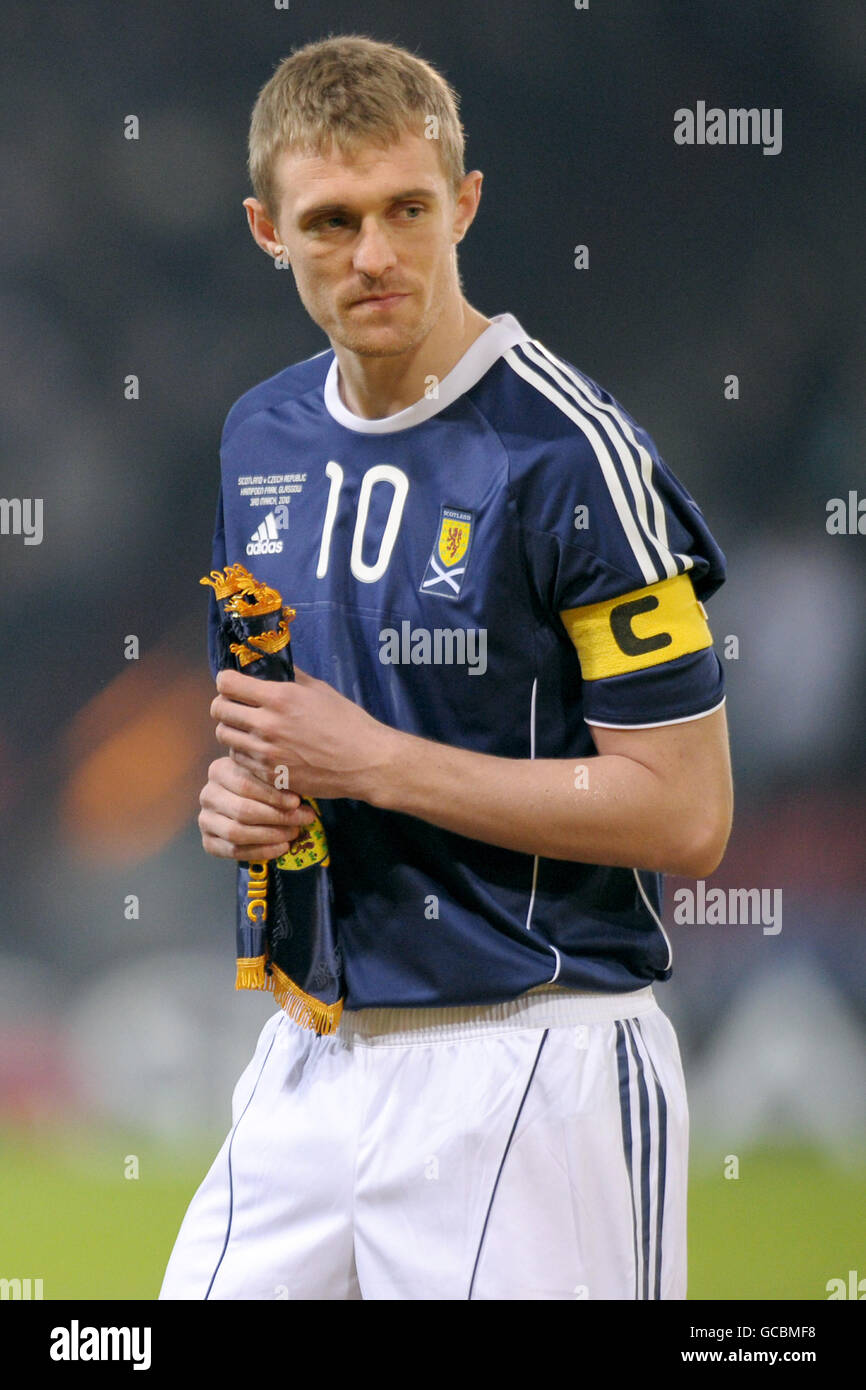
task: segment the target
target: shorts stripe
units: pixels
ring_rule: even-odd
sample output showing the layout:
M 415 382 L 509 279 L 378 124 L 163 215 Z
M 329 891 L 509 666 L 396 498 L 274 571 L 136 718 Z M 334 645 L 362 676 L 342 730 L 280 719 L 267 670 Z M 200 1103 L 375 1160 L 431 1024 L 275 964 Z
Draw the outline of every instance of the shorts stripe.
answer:
M 658 1167 L 655 1276 L 655 1299 L 661 1299 L 662 1249 L 663 1223 L 665 1199 L 667 1146 L 667 1103 L 656 1068 L 641 1029 L 639 1019 L 633 1021 L 644 1048 L 653 1074 L 657 1106 L 659 1134 L 658 1141 Z
M 668 1113 L 665 1093 L 638 1019 L 616 1021 L 618 1077 L 624 1157 L 631 1192 L 635 1270 L 635 1299 L 658 1300 L 662 1298 L 663 1230 L 667 1163 Z M 639 1161 L 639 1180 L 634 1171 Z
M 229 1209 L 225 1238 L 221 1252 L 204 1296 L 204 1301 L 208 1301 L 215 1280 L 225 1256 L 230 1239 L 233 1217 L 233 1188 L 232 1165 L 232 1148 L 237 1130 L 251 1104 L 271 1051 L 277 1034 L 275 1030 L 252 1091 L 237 1122 L 233 1127 L 228 1149 Z
M 630 1020 L 626 1020 L 625 1025 L 637 1072 L 637 1082 L 641 1147 L 640 1171 L 641 1213 L 641 1286 L 640 1297 L 645 1300 L 649 1298 L 648 1283 L 650 1259 L 651 1205 L 650 1160 L 651 1138 L 651 1129 L 649 1107 L 649 1096 L 644 1071 L 643 1061 L 636 1047 Z
M 517 1125 L 536 1071 L 540 1057 L 549 1033 L 550 1029 L 545 1027 L 525 1089 L 515 1116 L 507 1142 L 498 1168 L 486 1214 L 476 1255 L 469 1287 L 468 1300 L 471 1300 L 479 1261 L 495 1196 L 507 1156 L 513 1140 Z
M 617 1060 L 624 1157 L 630 1187 L 633 1223 L 633 1239 L 635 1278 L 634 1298 L 638 1299 L 638 1288 L 639 1266 L 637 1236 L 637 1218 L 633 1174 L 630 1078 L 628 1055 L 623 1024 L 619 1021 L 615 1023 L 617 1043 Z

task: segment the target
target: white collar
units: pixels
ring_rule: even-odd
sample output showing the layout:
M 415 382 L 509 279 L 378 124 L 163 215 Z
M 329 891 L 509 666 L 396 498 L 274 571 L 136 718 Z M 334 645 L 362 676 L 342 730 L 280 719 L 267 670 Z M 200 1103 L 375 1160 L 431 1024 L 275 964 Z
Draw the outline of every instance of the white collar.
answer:
M 349 411 L 340 398 L 338 384 L 339 365 L 336 356 L 332 360 L 324 384 L 324 403 L 330 415 L 339 423 L 349 429 L 360 433 L 379 434 L 396 432 L 422 423 L 445 408 L 476 384 L 497 360 L 516 343 L 528 341 L 530 336 L 510 313 L 494 316 L 487 328 L 479 335 L 447 375 L 439 382 L 438 395 L 434 398 L 424 397 L 407 407 L 389 416 L 367 419 Z

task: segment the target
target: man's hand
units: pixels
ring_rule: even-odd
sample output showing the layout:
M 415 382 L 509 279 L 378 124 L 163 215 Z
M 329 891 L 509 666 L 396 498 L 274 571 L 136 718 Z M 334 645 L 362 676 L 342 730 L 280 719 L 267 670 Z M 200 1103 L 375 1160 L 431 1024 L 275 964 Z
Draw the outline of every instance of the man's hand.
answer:
M 302 796 L 371 799 L 380 772 L 390 761 L 395 732 L 329 685 L 295 667 L 295 682 L 263 681 L 230 669 L 219 672 L 216 683 L 219 693 L 211 704 L 211 715 L 217 722 L 214 736 L 230 752 L 232 760 L 273 789 L 280 781 Z
M 198 820 L 204 850 L 217 857 L 249 861 L 262 861 L 277 858 L 286 852 L 303 825 L 311 823 L 316 817 L 309 807 L 299 808 L 300 797 L 294 792 L 280 790 L 263 782 L 246 771 L 230 756 L 216 759 L 208 768 L 208 780 L 200 795 L 201 810 Z
M 732 800 L 729 754 L 724 707 L 698 719 L 646 729 L 591 729 L 599 755 L 582 759 L 512 759 L 449 746 L 387 727 L 326 683 L 297 670 L 295 683 L 266 682 L 229 670 L 220 672 L 211 712 L 217 723 L 216 736 L 241 766 L 273 796 L 278 768 L 287 769 L 289 787 L 303 796 L 356 798 L 386 810 L 411 815 L 447 830 L 499 847 L 548 858 L 707 877 L 720 862 L 730 829 Z

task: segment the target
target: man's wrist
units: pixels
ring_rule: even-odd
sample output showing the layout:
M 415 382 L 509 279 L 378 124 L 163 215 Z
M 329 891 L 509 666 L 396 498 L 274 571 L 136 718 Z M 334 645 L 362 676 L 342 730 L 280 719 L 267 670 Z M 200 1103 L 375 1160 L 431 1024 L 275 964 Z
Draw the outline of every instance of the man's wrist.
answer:
M 375 757 L 366 774 L 364 788 L 360 798 L 380 809 L 396 809 L 401 781 L 405 776 L 413 745 L 422 741 L 409 734 L 383 724 L 376 741 Z

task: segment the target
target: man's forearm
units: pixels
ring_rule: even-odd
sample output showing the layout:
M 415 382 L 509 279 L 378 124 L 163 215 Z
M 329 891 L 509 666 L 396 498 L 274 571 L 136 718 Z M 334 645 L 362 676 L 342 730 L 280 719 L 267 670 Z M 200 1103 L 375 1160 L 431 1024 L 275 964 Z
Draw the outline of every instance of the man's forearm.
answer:
M 625 756 L 599 755 L 587 759 L 539 760 L 508 759 L 450 747 L 393 730 L 384 760 L 373 774 L 366 799 L 383 808 L 416 816 L 453 832 L 516 851 L 587 863 L 688 873 L 695 868 L 695 846 L 689 834 L 687 808 L 680 806 L 669 784 L 648 767 Z
M 402 812 L 479 841 L 528 854 L 600 865 L 634 867 L 704 878 L 719 864 L 730 831 L 732 796 L 726 723 L 723 707 L 666 725 L 592 726 L 592 737 L 599 754 L 585 759 L 508 759 L 437 743 L 388 727 L 329 685 L 297 669 L 295 683 L 262 682 L 237 672 L 221 671 L 210 713 L 217 719 L 216 737 L 242 765 L 273 787 L 276 768 L 290 773 L 290 787 L 303 796 L 359 798 L 384 809 Z

